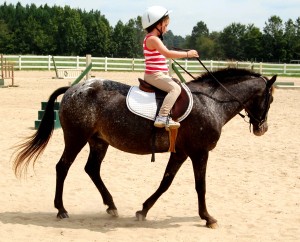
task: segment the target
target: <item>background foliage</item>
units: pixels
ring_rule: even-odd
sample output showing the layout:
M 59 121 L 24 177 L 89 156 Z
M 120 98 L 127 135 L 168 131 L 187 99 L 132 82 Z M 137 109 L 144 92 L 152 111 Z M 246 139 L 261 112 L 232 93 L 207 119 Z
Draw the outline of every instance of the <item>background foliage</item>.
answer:
M 62 7 L 56 6 L 50 7 L 46 4 L 38 7 L 34 4 L 23 6 L 20 2 L 15 5 L 4 3 L 0 7 L 0 53 L 9 54 L 62 55 L 79 55 L 92 54 L 92 56 L 102 56 L 126 58 L 138 58 L 143 57 L 142 48 L 142 42 L 145 34 L 142 28 L 140 16 L 131 19 L 126 23 L 119 21 L 113 28 L 99 10 L 87 12 L 77 9 L 73 9 L 68 6 Z M 205 23 L 201 20 L 194 26 L 191 34 L 184 37 L 174 35 L 171 30 L 165 34 L 164 42 L 169 48 L 173 46 L 183 48 L 190 48 L 198 50 L 202 59 L 230 59 L 242 61 L 247 60 L 270 62 L 289 62 L 300 58 L 300 16 L 294 21 L 290 18 L 285 24 L 279 16 L 271 16 L 267 21 L 262 31 L 252 24 L 246 25 L 238 23 L 232 23 L 219 32 L 210 32 Z

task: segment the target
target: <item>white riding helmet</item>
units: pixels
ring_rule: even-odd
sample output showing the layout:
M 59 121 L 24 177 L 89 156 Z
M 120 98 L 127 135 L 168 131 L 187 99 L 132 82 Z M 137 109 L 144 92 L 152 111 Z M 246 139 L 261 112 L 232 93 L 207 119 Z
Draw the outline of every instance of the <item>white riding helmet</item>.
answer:
M 142 23 L 143 29 L 146 29 L 156 23 L 164 17 L 170 14 L 173 11 L 170 11 L 163 7 L 159 6 L 151 6 L 153 7 L 149 7 L 143 15 L 142 18 Z

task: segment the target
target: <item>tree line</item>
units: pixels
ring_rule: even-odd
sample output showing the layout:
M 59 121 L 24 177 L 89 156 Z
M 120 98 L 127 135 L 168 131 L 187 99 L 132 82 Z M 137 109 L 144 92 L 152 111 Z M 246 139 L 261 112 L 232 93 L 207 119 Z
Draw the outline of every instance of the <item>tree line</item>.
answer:
M 74 9 L 68 6 L 55 6 L 51 7 L 46 4 L 38 7 L 34 4 L 24 6 L 19 2 L 15 5 L 4 2 L 0 7 L 0 53 L 9 54 L 59 55 L 81 55 L 90 54 L 94 56 L 102 56 L 126 58 L 143 58 L 142 43 L 145 34 L 141 22 L 141 15 L 131 19 L 126 23 L 119 21 L 113 28 L 99 10 L 92 10 L 88 12 L 80 9 Z M 289 19 L 286 23 L 278 16 L 273 15 L 269 18 L 262 31 L 252 24 L 245 25 L 238 23 L 232 23 L 219 32 L 215 31 L 210 32 L 205 23 L 201 20 L 194 26 L 191 34 L 184 37 L 175 35 L 169 30 L 164 37 L 164 42 L 167 47 L 173 47 L 198 50 L 202 59 L 223 60 L 227 59 L 243 61 L 288 62 L 300 59 L 300 16 L 295 20 Z

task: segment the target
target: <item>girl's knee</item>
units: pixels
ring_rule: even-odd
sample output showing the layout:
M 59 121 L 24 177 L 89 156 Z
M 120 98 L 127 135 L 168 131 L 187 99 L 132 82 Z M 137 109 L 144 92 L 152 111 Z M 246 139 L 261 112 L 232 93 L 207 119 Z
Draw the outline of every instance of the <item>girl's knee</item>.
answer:
M 176 85 L 174 85 L 174 92 L 178 94 L 178 96 L 181 92 L 181 86 L 176 83 Z

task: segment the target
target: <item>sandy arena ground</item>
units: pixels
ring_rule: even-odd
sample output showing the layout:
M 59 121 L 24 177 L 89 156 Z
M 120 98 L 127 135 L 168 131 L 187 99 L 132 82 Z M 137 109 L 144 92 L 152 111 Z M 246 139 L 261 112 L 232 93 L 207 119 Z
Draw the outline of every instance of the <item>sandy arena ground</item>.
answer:
M 255 137 L 249 130 L 248 124 L 237 116 L 225 126 L 217 147 L 210 154 L 207 170 L 207 204 L 209 212 L 218 220 L 219 228 L 215 230 L 205 228 L 205 221 L 199 219 L 197 208 L 197 201 L 191 163 L 188 159 L 177 175 L 170 189 L 163 195 L 149 212 L 146 221 L 136 221 L 134 213 L 142 208 L 142 204 L 157 188 L 163 175 L 169 154 L 157 154 L 155 163 L 150 163 L 150 155 L 144 156 L 129 154 L 110 148 L 102 167 L 102 176 L 113 196 L 119 212 L 119 218 L 112 218 L 107 214 L 100 195 L 84 170 L 88 154 L 87 145 L 80 153 L 70 170 L 65 183 L 64 202 L 71 218 L 59 221 L 56 217 L 57 210 L 53 206 L 55 187 L 55 166 L 61 155 L 64 146 L 62 129 L 56 129 L 43 155 L 37 163 L 34 170 L 30 167 L 27 178 L 19 180 L 14 176 L 10 159 L 13 151 L 11 147 L 23 138 L 34 133 L 34 124 L 42 101 L 47 101 L 49 96 L 56 88 L 67 85 L 74 80 L 64 79 L 52 79 L 55 71 L 18 71 L 15 82 L 20 87 L 0 88 L 0 114 L 1 120 L 0 139 L 0 241 L 132 241 L 260 241 L 300 241 L 300 139 L 299 118 L 300 90 L 290 90 L 276 89 L 275 98 L 269 113 L 269 130 L 263 137 Z M 142 73 L 94 72 L 96 77 L 125 82 L 132 85 L 137 84 L 137 78 L 142 77 Z M 280 81 L 294 81 L 299 85 L 299 79 L 289 78 L 279 78 Z

